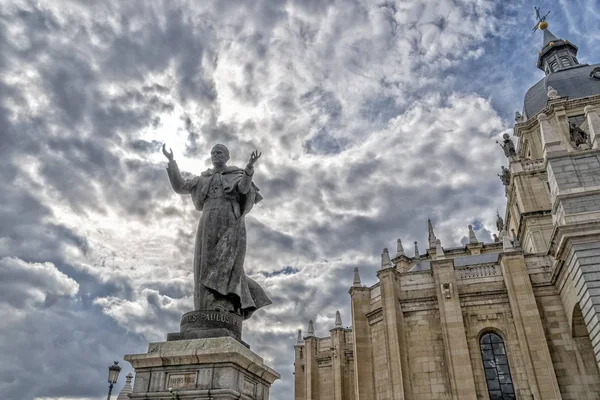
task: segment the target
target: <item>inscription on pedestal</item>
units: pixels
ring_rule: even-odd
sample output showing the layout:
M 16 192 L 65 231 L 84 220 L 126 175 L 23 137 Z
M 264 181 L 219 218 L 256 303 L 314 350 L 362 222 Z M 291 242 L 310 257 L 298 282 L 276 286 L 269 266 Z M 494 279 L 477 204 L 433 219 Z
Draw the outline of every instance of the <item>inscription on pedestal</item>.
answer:
M 242 324 L 243 320 L 239 315 L 229 312 L 209 310 L 199 310 L 189 312 L 183 315 L 180 326 L 180 331 L 185 334 L 192 333 L 199 335 L 223 336 L 230 334 L 239 340 L 241 339 Z
M 180 388 L 195 387 L 197 380 L 197 373 L 192 373 L 169 374 L 167 382 L 167 388 L 171 388 L 175 389 Z
M 242 323 L 242 319 L 238 316 L 234 314 L 225 312 L 215 311 L 194 311 L 185 314 L 182 319 L 181 325 L 185 325 L 190 324 L 197 325 L 198 322 L 206 321 L 207 322 L 219 322 L 232 325 L 234 327 L 239 327 Z

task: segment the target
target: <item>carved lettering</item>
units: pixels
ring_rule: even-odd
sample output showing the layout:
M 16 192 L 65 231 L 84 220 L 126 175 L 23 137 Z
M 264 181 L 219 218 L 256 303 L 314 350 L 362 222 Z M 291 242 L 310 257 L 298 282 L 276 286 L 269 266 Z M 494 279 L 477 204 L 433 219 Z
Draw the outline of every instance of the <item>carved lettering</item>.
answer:
M 168 378 L 167 387 L 175 388 L 192 387 L 196 385 L 197 381 L 197 373 L 186 373 L 184 374 L 170 374 Z

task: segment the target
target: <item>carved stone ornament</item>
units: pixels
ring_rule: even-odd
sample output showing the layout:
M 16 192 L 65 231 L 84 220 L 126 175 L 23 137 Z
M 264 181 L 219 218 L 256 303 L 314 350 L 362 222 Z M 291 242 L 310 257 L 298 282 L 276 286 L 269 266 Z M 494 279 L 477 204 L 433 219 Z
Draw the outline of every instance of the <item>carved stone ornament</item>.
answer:
M 590 73 L 590 78 L 600 80 L 600 67 L 595 67 Z
M 510 180 L 511 174 L 509 169 L 503 166 L 501 166 L 501 169 L 502 173 L 498 175 L 505 186 L 507 186 L 510 184 Z
M 560 98 L 560 97 L 556 89 L 555 90 L 552 86 L 548 86 L 547 89 L 547 97 L 550 99 L 556 99 Z

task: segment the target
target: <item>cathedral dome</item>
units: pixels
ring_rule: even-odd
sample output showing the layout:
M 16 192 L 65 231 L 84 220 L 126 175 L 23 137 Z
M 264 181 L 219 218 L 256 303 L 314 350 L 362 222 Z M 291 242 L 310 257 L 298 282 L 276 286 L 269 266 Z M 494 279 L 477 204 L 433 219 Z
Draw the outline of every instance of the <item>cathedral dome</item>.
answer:
M 524 105 L 524 113 L 527 118 L 531 118 L 541 111 L 545 108 L 548 100 L 547 93 L 549 86 L 555 89 L 560 97 L 567 97 L 571 99 L 586 97 L 600 94 L 600 64 L 589 65 L 585 64 L 558 71 L 550 74 L 543 78 L 528 90 L 525 96 Z
M 532 118 L 546 107 L 548 99 L 548 87 L 554 88 L 560 97 L 566 97 L 571 99 L 585 97 L 600 94 L 600 64 L 589 65 L 579 63 L 576 57 L 577 53 L 577 46 L 564 39 L 559 39 L 547 29 L 548 24 L 540 26 L 543 31 L 543 44 L 537 62 L 537 67 L 545 72 L 546 76 L 528 90 L 524 100 L 524 113 L 527 118 Z

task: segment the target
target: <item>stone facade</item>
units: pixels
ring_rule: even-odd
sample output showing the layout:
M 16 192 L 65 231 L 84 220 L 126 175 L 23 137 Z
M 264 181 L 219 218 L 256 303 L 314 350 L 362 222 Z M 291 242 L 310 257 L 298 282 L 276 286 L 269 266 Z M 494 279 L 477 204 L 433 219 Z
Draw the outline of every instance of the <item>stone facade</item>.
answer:
M 600 92 L 593 96 L 549 98 L 545 108 L 534 116 L 520 117 L 513 130 L 518 139 L 517 154 L 509 156 L 510 177 L 506 185 L 505 226 L 497 243 L 481 243 L 473 236 L 465 247 L 443 248 L 430 227 L 429 249 L 425 255 L 408 258 L 400 248 L 396 257 L 390 259 L 385 249 L 377 283 L 370 287 L 362 286 L 357 275 L 349 292 L 352 315 L 352 329 L 334 328 L 327 337 L 306 336 L 295 345 L 295 400 L 506 399 L 600 399 L 600 118 Z M 587 135 L 587 144 L 576 144 L 570 139 L 569 118 L 584 118 L 581 127 Z

